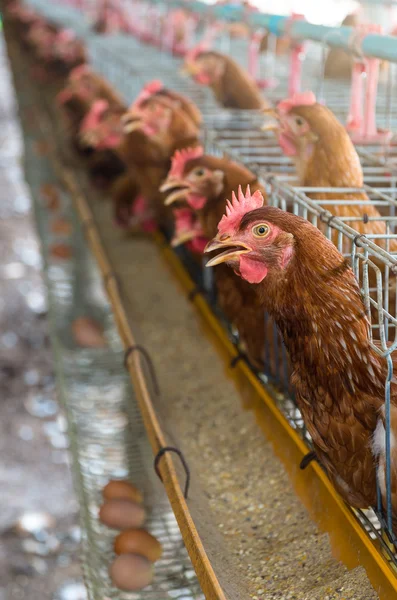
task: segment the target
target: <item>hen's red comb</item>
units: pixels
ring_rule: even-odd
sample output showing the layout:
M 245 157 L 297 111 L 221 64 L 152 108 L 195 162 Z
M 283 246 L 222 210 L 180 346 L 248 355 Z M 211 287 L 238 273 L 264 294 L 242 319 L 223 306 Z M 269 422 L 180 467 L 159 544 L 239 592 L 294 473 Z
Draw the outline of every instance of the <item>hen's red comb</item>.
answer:
M 293 96 L 282 101 L 278 103 L 277 108 L 280 113 L 285 114 L 289 112 L 293 107 L 300 106 L 311 106 L 316 104 L 316 98 L 315 94 L 311 91 L 305 91 L 307 92 L 297 93 L 293 94 Z
M 99 99 L 93 103 L 88 113 L 83 120 L 80 129 L 81 132 L 84 132 L 93 129 L 97 126 L 102 115 L 109 107 L 109 102 L 103 99 Z
M 82 64 L 72 70 L 69 75 L 69 80 L 73 81 L 77 81 L 78 80 L 83 76 L 89 73 L 91 73 L 91 68 L 86 64 Z
M 171 15 L 171 21 L 176 25 L 185 23 L 187 19 L 187 15 L 184 10 L 180 9 L 179 10 L 175 10 Z
M 203 156 L 204 152 L 203 148 L 199 146 L 200 147 L 189 148 L 183 149 L 175 152 L 173 156 L 170 170 L 169 175 L 176 178 L 183 176 L 184 169 L 187 162 L 194 159 L 199 158 Z
M 138 108 L 147 100 L 153 95 L 161 91 L 164 87 L 163 83 L 159 80 L 153 80 L 145 85 L 134 102 L 132 104 L 130 108 Z
M 228 232 L 235 229 L 239 224 L 242 218 L 245 214 L 263 206 L 264 200 L 262 193 L 258 190 L 251 196 L 250 186 L 248 185 L 246 189 L 245 196 L 240 185 L 238 189 L 238 194 L 237 198 L 234 192 L 232 194 L 232 201 L 227 200 L 226 205 L 226 213 L 222 218 L 218 225 L 218 232 L 221 233 Z
M 209 50 L 209 44 L 205 42 L 201 42 L 194 47 L 186 54 L 185 61 L 187 63 L 189 63 L 193 62 L 198 58 L 200 54 Z
M 76 37 L 73 31 L 69 29 L 64 29 L 62 30 L 56 34 L 56 40 L 60 42 L 68 42 L 76 39 Z

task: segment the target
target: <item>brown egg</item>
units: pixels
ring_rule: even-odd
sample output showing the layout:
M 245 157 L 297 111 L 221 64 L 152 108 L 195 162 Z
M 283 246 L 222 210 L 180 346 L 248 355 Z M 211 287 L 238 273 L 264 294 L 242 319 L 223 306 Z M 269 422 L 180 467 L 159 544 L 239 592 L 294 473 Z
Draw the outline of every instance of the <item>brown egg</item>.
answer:
M 37 116 L 35 110 L 34 110 L 31 108 L 26 108 L 24 112 L 26 119 L 31 122 L 35 120 L 36 116 Z
M 89 317 L 79 317 L 72 322 L 72 333 L 75 341 L 79 346 L 95 348 L 96 347 L 102 347 L 106 346 L 106 342 L 101 325 L 93 319 Z
M 153 569 L 152 564 L 143 557 L 132 554 L 124 554 L 117 557 L 110 567 L 109 572 L 112 581 L 117 588 L 126 591 L 136 591 L 141 589 L 150 584 L 153 578 Z
M 129 500 L 123 499 L 113 499 L 104 503 L 101 507 L 99 513 L 99 517 L 100 521 L 109 527 L 116 529 L 122 530 L 141 527 L 143 525 L 145 518 L 145 511 L 142 506 Z
M 51 222 L 51 232 L 57 234 L 70 236 L 72 229 L 71 223 L 66 219 L 61 217 Z
M 128 499 L 134 502 L 143 503 L 143 496 L 141 492 L 132 484 L 125 480 L 110 480 L 107 485 L 103 489 L 102 494 L 105 499 L 108 500 L 115 498 L 121 498 Z
M 47 142 L 43 140 L 38 140 L 40 141 L 36 141 L 34 145 L 36 153 L 42 156 L 48 155 L 50 148 L 48 142 Z
M 143 529 L 136 529 L 124 531 L 117 536 L 114 542 L 114 549 L 116 554 L 136 554 L 144 557 L 153 563 L 160 559 L 162 555 L 162 547 L 159 541 L 147 531 Z
M 50 210 L 58 210 L 60 206 L 60 202 L 59 193 L 57 189 L 53 184 L 48 183 L 42 185 L 40 191 L 41 195 L 45 202 L 46 207 Z
M 56 244 L 52 244 L 49 250 L 51 256 L 60 259 L 70 259 L 72 255 L 72 249 L 69 245 L 61 243 L 54 243 Z

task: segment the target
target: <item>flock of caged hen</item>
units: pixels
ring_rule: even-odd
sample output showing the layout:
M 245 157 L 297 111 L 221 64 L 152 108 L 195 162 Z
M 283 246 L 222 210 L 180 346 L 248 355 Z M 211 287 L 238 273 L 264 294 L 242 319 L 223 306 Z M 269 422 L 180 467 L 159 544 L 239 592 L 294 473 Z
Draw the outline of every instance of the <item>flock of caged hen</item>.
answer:
M 252 364 L 262 366 L 267 332 L 264 321 L 264 309 L 275 319 L 289 355 L 296 399 L 318 458 L 342 497 L 352 506 L 363 508 L 376 505 L 376 480 L 386 503 L 384 402 L 387 362 L 371 348 L 368 322 L 359 286 L 349 263 L 320 229 L 298 216 L 267 205 L 266 193 L 254 173 L 234 161 L 205 154 L 199 142 L 201 114 L 193 102 L 156 81 L 149 82 L 130 106 L 125 106 L 115 90 L 86 64 L 84 47 L 71 36 L 59 31 L 17 2 L 11 3 L 7 16 L 23 45 L 28 49 L 45 82 L 56 75 L 64 87 L 55 99 L 67 124 L 71 143 L 85 161 L 94 183 L 107 187 L 113 202 L 115 224 L 122 229 L 150 232 L 159 227 L 174 225 L 173 246 L 184 243 L 194 256 L 216 252 L 206 266 L 217 266 L 214 274 L 220 308 L 236 329 Z M 346 130 L 330 110 L 317 102 L 312 92 L 298 94 L 279 103 L 276 109 L 271 109 L 252 80 L 231 58 L 199 47 L 187 54 L 184 67 L 197 82 L 212 88 L 220 104 L 232 108 L 270 110 L 275 118 L 274 130 L 283 152 L 294 159 L 300 184 L 309 187 L 363 188 L 363 174 L 359 158 Z M 384 221 L 363 219 L 363 214 L 379 218 L 377 207 L 369 205 L 365 191 L 348 195 L 364 202 L 329 207 L 336 216 L 358 217 L 352 226 L 360 233 L 386 234 Z M 391 452 L 393 523 L 397 534 L 397 450 L 393 442 L 397 423 L 397 382 L 394 376 L 391 382 Z M 326 200 L 326 193 L 316 193 L 312 198 Z M 347 198 L 346 194 L 333 193 L 332 198 Z M 48 39 L 58 39 L 58 44 L 48 43 Z M 389 250 L 397 250 L 393 240 Z

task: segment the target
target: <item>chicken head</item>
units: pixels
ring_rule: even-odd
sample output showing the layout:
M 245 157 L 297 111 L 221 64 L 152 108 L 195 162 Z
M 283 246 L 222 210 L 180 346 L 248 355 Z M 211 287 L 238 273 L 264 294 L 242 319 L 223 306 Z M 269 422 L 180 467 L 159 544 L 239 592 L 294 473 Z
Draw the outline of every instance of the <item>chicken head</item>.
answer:
M 142 162 L 144 150 L 141 143 L 146 141 L 151 142 L 150 152 L 155 145 L 160 158 L 172 155 L 177 142 L 181 143 L 185 140 L 197 140 L 199 129 L 198 123 L 185 108 L 183 101 L 179 99 L 177 94 L 162 88 L 149 95 L 143 96 L 141 100 L 135 102 L 122 117 L 125 135 L 129 150 L 129 156 L 133 158 L 135 151 L 137 161 Z
M 226 62 L 223 56 L 216 52 L 201 49 L 199 46 L 189 52 L 186 57 L 182 72 L 193 77 L 196 82 L 202 85 L 209 86 L 213 85 L 219 81 L 225 73 L 226 67 Z
M 122 112 L 123 111 L 111 108 L 106 100 L 100 99 L 93 103 L 90 110 L 84 119 L 81 125 L 79 135 L 80 140 L 83 146 L 91 147 L 100 150 L 116 148 L 121 142 L 123 133 L 121 120 Z
M 174 222 L 174 235 L 171 241 L 171 247 L 177 247 L 183 244 L 193 253 L 202 254 L 207 244 L 208 240 L 205 236 L 200 223 L 198 219 L 189 208 L 179 208 L 173 210 Z
M 363 187 L 363 177 L 359 157 L 345 128 L 330 109 L 317 102 L 315 95 L 311 92 L 305 92 L 296 94 L 278 104 L 276 111 L 270 111 L 278 122 L 273 124 L 268 123 L 263 126 L 263 130 L 274 130 L 284 154 L 293 158 L 299 177 L 301 185 L 313 186 L 348 187 Z
M 218 225 L 218 235 L 207 245 L 205 252 L 211 252 L 215 250 L 223 250 L 206 264 L 209 267 L 225 262 L 239 275 L 248 282 L 256 284 L 261 283 L 271 271 L 272 275 L 281 276 L 288 265 L 294 253 L 294 238 L 292 234 L 282 229 L 279 225 L 272 223 L 270 219 L 274 212 L 282 212 L 272 207 L 263 207 L 264 199 L 261 192 L 257 190 L 252 196 L 248 185 L 245 195 L 239 186 L 238 195 L 232 194 L 232 201 L 227 201 L 225 214 Z
M 171 169 L 166 180 L 161 186 L 160 191 L 166 193 L 165 205 L 170 205 L 176 202 L 186 202 L 193 210 L 198 210 L 202 209 L 210 197 L 218 196 L 222 192 L 224 185 L 224 172 L 220 169 L 211 169 L 211 157 L 204 156 L 204 152 L 202 147 L 196 147 L 194 148 L 187 148 L 176 152 L 173 157 L 172 162 Z

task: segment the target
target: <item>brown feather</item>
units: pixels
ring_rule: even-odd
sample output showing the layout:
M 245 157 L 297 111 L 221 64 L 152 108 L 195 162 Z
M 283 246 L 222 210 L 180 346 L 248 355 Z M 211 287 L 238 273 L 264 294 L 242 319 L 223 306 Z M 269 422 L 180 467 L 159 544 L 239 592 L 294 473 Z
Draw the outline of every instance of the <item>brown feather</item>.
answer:
M 63 113 L 72 141 L 80 147 L 77 139 L 80 126 L 94 101 L 100 99 L 108 100 L 110 110 L 120 111 L 120 113 L 124 112 L 126 108 L 124 103 L 118 93 L 113 89 L 111 85 L 107 82 L 99 75 L 93 72 L 88 72 L 83 76 L 89 83 L 91 91 L 89 98 L 84 98 L 79 95 L 79 88 L 81 83 L 69 80 L 64 88 L 65 91 L 70 91 L 72 95 L 70 99 L 60 106 L 61 113 Z
M 341 495 L 353 506 L 364 508 L 376 503 L 376 460 L 372 447 L 373 436 L 384 404 L 384 390 L 387 372 L 386 363 L 370 346 L 368 321 L 365 316 L 363 301 L 354 274 L 334 245 L 324 237 L 320 231 L 305 220 L 270 207 L 250 212 L 242 220 L 240 229 L 248 228 L 252 221 L 265 220 L 279 227 L 282 231 L 294 235 L 293 256 L 285 272 L 270 269 L 266 278 L 257 288 L 267 309 L 275 319 L 289 353 L 293 369 L 292 381 L 295 387 L 297 401 L 318 456 Z M 397 411 L 397 382 L 393 379 L 391 393 L 393 412 Z M 397 495 L 393 496 L 393 506 L 397 514 Z M 397 435 L 397 418 L 391 427 Z M 397 455 L 392 454 L 392 460 L 396 465 Z
M 198 60 L 205 64 L 206 59 L 215 60 L 217 61 L 221 74 L 210 85 L 218 102 L 226 108 L 255 109 L 261 110 L 270 106 L 266 99 L 262 95 L 258 87 L 255 82 L 247 72 L 233 59 L 229 56 L 213 51 L 208 51 L 200 53 Z
M 149 103 L 156 100 L 157 95 L 166 96 L 178 101 L 177 107 L 172 108 L 172 120 L 169 129 L 163 137 L 161 144 L 153 141 L 139 130 L 124 136 L 123 142 L 117 150 L 130 172 L 130 176 L 134 183 L 135 196 L 131 195 L 131 205 L 137 193 L 143 195 L 150 203 L 156 214 L 158 222 L 163 226 L 168 224 L 171 218 L 171 211 L 163 205 L 165 197 L 159 190 L 161 184 L 166 177 L 171 165 L 171 159 L 175 151 L 187 147 L 193 147 L 199 145 L 199 125 L 201 118 L 200 112 L 194 104 L 181 95 L 173 91 L 163 90 L 147 101 Z M 116 214 L 119 205 L 123 206 L 125 199 L 125 190 L 123 189 L 118 199 L 118 191 L 116 187 L 113 197 Z
M 307 158 L 306 147 L 302 148 L 297 158 L 297 169 L 300 179 L 300 185 L 310 187 L 336 187 L 363 188 L 363 172 L 358 155 L 348 134 L 343 126 L 329 109 L 317 103 L 313 106 L 302 106 L 294 108 L 291 112 L 304 118 L 309 124 L 312 131 L 317 135 L 318 139 L 314 144 L 309 158 Z M 346 223 L 360 234 L 387 234 L 386 224 L 376 206 L 370 204 L 362 205 L 358 202 L 352 206 L 342 203 L 338 205 L 328 205 L 323 201 L 328 198 L 346 200 L 356 199 L 368 202 L 369 198 L 365 192 L 348 193 L 318 192 L 306 194 L 314 200 L 322 200 L 321 206 L 337 217 L 357 217 L 357 219 Z M 391 252 L 397 252 L 397 239 L 392 239 L 388 242 L 384 239 L 380 238 L 375 241 L 381 248 L 387 248 Z M 390 298 L 389 305 L 394 308 L 396 301 L 395 282 L 393 281 L 389 291 Z M 370 288 L 376 288 L 376 274 L 373 268 L 369 268 Z M 371 255 L 371 259 L 384 274 L 385 270 L 384 263 Z M 351 241 L 344 238 L 343 252 L 351 252 Z M 328 228 L 325 224 L 319 222 L 319 228 L 325 233 Z M 332 240 L 336 245 L 338 236 L 336 230 L 332 235 Z M 366 216 L 377 220 L 366 222 Z M 377 314 L 373 308 L 373 317 L 377 320 Z
M 223 264 L 214 273 L 218 304 L 228 321 L 237 329 L 242 346 L 251 362 L 257 368 L 262 371 L 265 365 L 266 373 L 276 377 L 277 365 L 282 359 L 280 355 L 281 344 L 274 345 L 274 323 L 269 318 L 265 326 L 265 315 L 254 288 L 232 272 Z M 215 236 L 218 224 L 225 210 L 226 200 L 231 197 L 233 191 L 237 192 L 239 184 L 244 189 L 249 184 L 252 193 L 257 190 L 261 190 L 266 199 L 266 194 L 255 175 L 245 167 L 226 158 L 222 158 L 206 155 L 189 161 L 185 164 L 184 177 L 197 167 L 202 166 L 213 171 L 218 170 L 224 172 L 223 188 L 220 194 L 210 188 L 206 190 L 207 202 L 203 208 L 196 211 L 205 235 L 209 240 Z M 265 335 L 269 350 L 269 364 L 265 364 Z
M 352 73 L 352 69 L 354 62 L 354 57 L 352 53 L 348 53 L 339 48 L 331 48 L 328 53 L 324 68 L 324 73 L 325 77 L 332 78 L 349 79 Z M 358 14 L 352 13 L 347 15 L 341 24 L 342 26 L 357 27 L 360 22 Z

